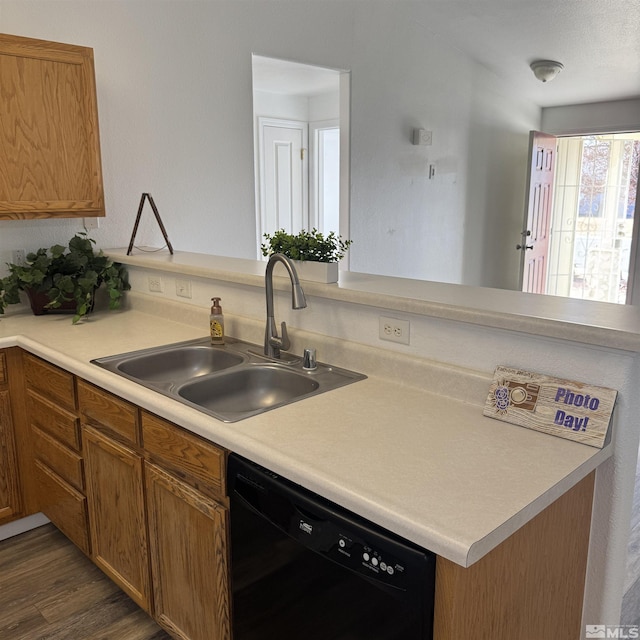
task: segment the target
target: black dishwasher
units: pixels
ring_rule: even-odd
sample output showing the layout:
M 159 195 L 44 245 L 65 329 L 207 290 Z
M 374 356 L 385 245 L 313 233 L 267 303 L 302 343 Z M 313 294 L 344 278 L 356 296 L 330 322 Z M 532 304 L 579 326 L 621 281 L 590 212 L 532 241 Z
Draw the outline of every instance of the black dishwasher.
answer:
M 231 504 L 231 535 L 233 640 L 432 640 L 435 567 L 435 555 L 377 526 L 268 470 L 232 453 L 228 463 L 228 485 Z

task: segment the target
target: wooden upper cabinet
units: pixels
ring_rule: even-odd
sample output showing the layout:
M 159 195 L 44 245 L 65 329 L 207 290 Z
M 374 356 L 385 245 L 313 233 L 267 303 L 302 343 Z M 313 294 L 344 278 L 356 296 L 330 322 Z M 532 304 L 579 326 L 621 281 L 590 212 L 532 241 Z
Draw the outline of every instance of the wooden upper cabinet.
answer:
M 83 47 L 0 34 L 0 219 L 48 218 L 53 217 L 93 217 L 105 215 L 99 139 L 96 91 L 92 48 Z

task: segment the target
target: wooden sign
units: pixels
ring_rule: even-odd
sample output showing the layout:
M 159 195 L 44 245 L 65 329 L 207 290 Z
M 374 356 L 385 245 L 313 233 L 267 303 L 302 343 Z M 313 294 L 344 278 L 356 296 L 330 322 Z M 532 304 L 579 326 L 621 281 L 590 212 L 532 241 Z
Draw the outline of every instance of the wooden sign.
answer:
M 486 416 L 599 448 L 604 446 L 617 394 L 616 390 L 593 386 L 502 366 L 497 366 L 483 412 Z

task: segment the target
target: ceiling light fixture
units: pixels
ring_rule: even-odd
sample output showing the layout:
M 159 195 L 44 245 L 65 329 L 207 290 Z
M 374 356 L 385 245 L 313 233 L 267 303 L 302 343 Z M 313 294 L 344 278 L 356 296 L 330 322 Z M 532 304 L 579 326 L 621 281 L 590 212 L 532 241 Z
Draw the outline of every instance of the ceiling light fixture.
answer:
M 544 83 L 548 82 L 554 79 L 564 67 L 560 62 L 549 60 L 536 60 L 529 65 L 537 79 Z

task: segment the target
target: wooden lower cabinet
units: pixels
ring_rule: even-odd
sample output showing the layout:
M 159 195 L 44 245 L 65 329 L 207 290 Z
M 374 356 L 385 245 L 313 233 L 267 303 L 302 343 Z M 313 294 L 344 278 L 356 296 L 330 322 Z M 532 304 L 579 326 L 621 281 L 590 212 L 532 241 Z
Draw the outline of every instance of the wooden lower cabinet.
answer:
M 25 381 L 25 399 L 33 459 L 33 472 L 37 509 L 42 512 L 74 543 L 86 554 L 90 553 L 87 507 L 87 501 L 85 493 L 82 451 L 74 376 L 68 372 L 28 353 L 23 353 L 23 362 Z
M 0 349 L 0 524 L 11 521 L 21 515 L 22 505 L 19 483 L 19 471 L 16 447 L 15 431 L 9 387 L 8 376 L 7 356 L 6 351 Z
M 109 576 L 143 609 L 150 611 L 150 585 L 142 465 L 144 459 L 134 451 L 93 428 L 85 425 L 83 429 L 83 444 L 92 551 L 92 557 L 95 563 Z
M 77 385 L 82 426 L 82 449 L 91 538 L 91 556 L 94 562 L 177 640 L 231 640 L 227 536 L 228 511 L 224 494 L 224 450 L 95 386 L 79 380 Z
M 456 640 L 462 638 L 477 640 L 537 640 L 544 639 L 579 640 L 582 635 L 582 612 L 595 476 L 594 471 L 482 558 L 466 569 L 441 557 L 437 558 L 434 640 Z
M 155 617 L 160 624 L 179 640 L 228 640 L 230 636 L 229 596 L 227 536 L 228 510 L 154 464 L 146 463 L 145 468 L 147 503 Z

